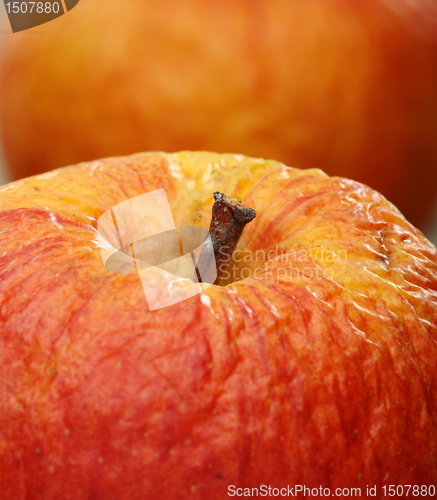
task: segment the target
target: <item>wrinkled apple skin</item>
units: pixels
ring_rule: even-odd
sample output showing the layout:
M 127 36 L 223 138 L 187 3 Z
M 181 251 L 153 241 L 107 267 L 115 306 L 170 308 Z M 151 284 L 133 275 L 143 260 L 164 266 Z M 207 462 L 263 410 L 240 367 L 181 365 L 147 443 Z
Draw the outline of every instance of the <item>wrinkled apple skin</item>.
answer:
M 4 54 L 0 80 L 0 116 L 5 154 L 15 179 L 85 160 L 142 151 L 197 149 L 239 153 L 279 160 L 298 168 L 321 168 L 329 174 L 358 180 L 381 192 L 398 207 L 410 222 L 423 229 L 437 196 L 437 9 L 434 1 L 426 0 L 191 0 L 82 0 L 71 12 L 44 26 L 50 33 L 4 35 Z
M 310 487 L 361 487 L 389 484 L 435 485 L 437 481 L 437 250 L 382 196 L 358 182 L 329 177 L 319 170 L 300 171 L 275 162 L 239 156 L 187 152 L 176 154 L 144 154 L 85 163 L 15 182 L 0 189 L 0 478 L 2 500 L 227 499 L 228 486 L 245 487 L 303 485 Z M 253 272 L 252 276 L 224 287 L 212 285 L 199 295 L 170 307 L 150 312 L 137 275 L 109 273 L 103 266 L 96 237 L 96 219 L 109 208 L 134 196 L 164 187 L 177 225 L 195 224 L 208 228 L 213 192 L 221 191 L 245 201 L 259 215 L 246 229 L 238 247 L 252 252 L 283 248 L 281 257 L 241 263 Z M 282 276 L 291 261 L 294 275 Z

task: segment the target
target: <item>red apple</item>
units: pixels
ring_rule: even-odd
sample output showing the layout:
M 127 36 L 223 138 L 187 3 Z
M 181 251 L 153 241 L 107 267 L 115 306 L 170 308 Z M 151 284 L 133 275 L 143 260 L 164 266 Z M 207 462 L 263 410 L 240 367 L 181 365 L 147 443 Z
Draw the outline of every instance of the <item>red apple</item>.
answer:
M 72 500 L 221 499 L 245 493 L 237 488 L 322 488 L 334 495 L 337 488 L 375 488 L 380 499 L 394 486 L 411 485 L 432 498 L 437 480 L 437 250 L 383 196 L 358 182 L 328 176 L 319 170 L 297 170 L 276 162 L 240 156 L 188 152 L 143 154 L 84 163 L 13 183 L 0 189 L 0 479 L 2 500 Z M 103 267 L 97 221 L 106 211 L 132 198 L 164 188 L 177 226 L 190 225 L 209 227 L 213 191 L 225 192 L 257 210 L 257 217 L 246 227 L 233 258 L 237 280 L 222 286 L 210 285 L 191 299 L 150 312 L 138 275 L 112 273 Z M 169 288 L 181 280 L 157 269 L 158 285 L 169 280 Z
M 0 113 L 5 153 L 15 179 L 85 160 L 140 151 L 205 149 L 274 158 L 299 168 L 321 168 L 328 173 L 356 179 L 382 192 L 414 225 L 423 228 L 437 195 L 437 8 L 431 0 L 186 0 L 83 0 L 70 12 L 40 29 L 3 37 L 5 47 L 0 79 L 1 90 Z

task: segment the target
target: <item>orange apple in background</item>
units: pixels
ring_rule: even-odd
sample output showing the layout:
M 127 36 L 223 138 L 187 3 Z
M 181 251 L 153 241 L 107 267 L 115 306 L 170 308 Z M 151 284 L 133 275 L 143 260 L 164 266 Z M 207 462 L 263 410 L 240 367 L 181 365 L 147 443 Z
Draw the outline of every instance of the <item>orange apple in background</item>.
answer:
M 3 37 L 4 49 L 1 77 L 0 115 L 6 157 L 15 179 L 81 161 L 139 151 L 205 149 L 274 158 L 298 168 L 321 168 L 328 173 L 358 180 L 383 193 L 417 227 L 424 228 L 437 194 L 437 9 L 434 1 L 424 0 L 232 0 L 213 1 L 197 0 L 82 0 L 71 12 L 41 28 Z
M 237 488 L 303 486 L 320 488 L 361 488 L 364 497 L 367 485 L 376 486 L 381 498 L 383 485 L 418 485 L 431 489 L 437 482 L 437 250 L 386 199 L 366 186 L 353 181 L 328 176 L 319 170 L 297 170 L 276 162 L 240 156 L 185 152 L 176 154 L 150 153 L 83 163 L 0 187 L 0 468 L 1 500 L 70 500 L 224 499 Z M 242 235 L 234 263 L 244 278 L 224 286 L 213 285 L 186 301 L 150 312 L 137 274 L 112 274 L 103 267 L 95 221 L 108 209 L 130 198 L 164 187 L 177 226 L 193 224 L 209 228 L 213 192 L 220 191 L 244 201 L 258 213 Z

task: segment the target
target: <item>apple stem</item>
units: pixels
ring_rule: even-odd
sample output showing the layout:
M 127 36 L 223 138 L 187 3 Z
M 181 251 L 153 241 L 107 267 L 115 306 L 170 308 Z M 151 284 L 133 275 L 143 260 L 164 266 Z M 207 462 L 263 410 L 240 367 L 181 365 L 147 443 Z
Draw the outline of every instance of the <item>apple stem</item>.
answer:
M 196 281 L 202 282 L 199 271 L 200 268 L 204 283 L 207 282 L 217 285 L 221 285 L 221 280 L 246 225 L 256 217 L 256 210 L 246 207 L 241 201 L 219 192 L 213 192 L 215 202 L 212 208 L 212 216 L 209 231 L 210 240 L 203 245 L 197 264 L 196 275 Z M 208 279 L 208 276 L 214 276 L 216 271 L 217 275 L 214 281 Z M 215 260 L 210 258 L 213 250 Z

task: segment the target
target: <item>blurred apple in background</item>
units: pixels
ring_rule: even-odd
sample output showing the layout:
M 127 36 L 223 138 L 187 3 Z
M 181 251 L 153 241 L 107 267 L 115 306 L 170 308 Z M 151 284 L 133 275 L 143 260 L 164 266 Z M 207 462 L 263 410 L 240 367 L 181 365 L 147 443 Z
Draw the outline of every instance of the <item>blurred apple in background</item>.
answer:
M 148 150 L 208 149 L 275 158 L 297 168 L 320 168 L 330 174 L 349 177 L 372 186 L 397 205 L 409 220 L 423 229 L 435 201 L 437 186 L 437 4 L 430 0 L 188 0 L 82 0 L 70 13 L 44 26 L 53 32 L 29 36 L 31 31 L 4 37 L 4 56 L 1 72 L 1 113 L 4 151 L 14 179 L 84 160 Z

